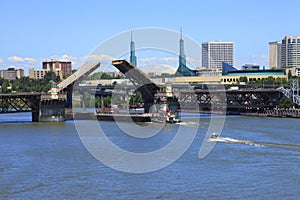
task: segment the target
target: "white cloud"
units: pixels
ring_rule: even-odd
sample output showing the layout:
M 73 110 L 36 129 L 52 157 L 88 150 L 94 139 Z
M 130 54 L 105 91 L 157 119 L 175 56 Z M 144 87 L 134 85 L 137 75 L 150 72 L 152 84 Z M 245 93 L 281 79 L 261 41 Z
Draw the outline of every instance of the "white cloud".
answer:
M 114 57 L 111 56 L 106 54 L 101 54 L 97 55 L 95 54 L 91 54 L 93 55 L 89 55 L 85 57 L 86 61 L 97 61 L 104 62 L 108 62 L 110 63 L 113 59 L 114 61 Z
M 149 73 L 147 72 L 152 72 L 167 73 L 174 74 L 176 71 L 178 69 L 173 67 L 173 66 L 165 64 L 162 64 L 158 65 L 144 65 L 139 67 L 139 69 L 140 69 L 144 72 Z
M 23 58 L 16 56 L 11 56 L 13 57 L 9 57 L 8 60 L 12 62 L 23 62 Z
M 173 62 L 178 60 L 178 58 L 170 57 L 165 57 L 161 58 L 142 58 L 138 60 L 141 62 L 147 63 L 150 62 Z
M 24 58 L 24 61 L 31 62 L 36 62 L 37 60 L 33 58 Z
M 0 63 L 4 62 L 3 61 L 0 57 Z
M 65 54 L 66 55 L 61 56 L 61 59 L 58 60 L 67 61 L 73 61 L 74 59 L 74 61 L 79 59 L 79 58 Z
M 11 56 L 13 57 L 10 57 L 7 59 L 11 62 L 35 62 L 37 61 L 33 58 L 24 58 L 17 56 Z

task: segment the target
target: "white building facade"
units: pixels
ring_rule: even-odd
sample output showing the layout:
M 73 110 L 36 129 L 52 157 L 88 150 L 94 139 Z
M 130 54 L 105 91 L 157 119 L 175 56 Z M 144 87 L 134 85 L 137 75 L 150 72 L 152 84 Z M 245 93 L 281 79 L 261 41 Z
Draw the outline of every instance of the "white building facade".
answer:
M 282 40 L 281 55 L 281 68 L 294 67 L 299 67 L 300 65 L 300 36 L 284 36 L 286 37 Z
M 211 41 L 213 42 L 208 42 L 202 43 L 202 66 L 208 69 L 214 70 L 217 71 L 222 71 L 222 63 L 224 62 L 232 66 L 234 65 L 234 44 L 233 42 L 229 42 Z
M 277 69 L 281 68 L 281 49 L 282 43 L 281 41 L 278 41 L 274 42 L 269 42 L 269 68 L 271 69 L 273 68 Z

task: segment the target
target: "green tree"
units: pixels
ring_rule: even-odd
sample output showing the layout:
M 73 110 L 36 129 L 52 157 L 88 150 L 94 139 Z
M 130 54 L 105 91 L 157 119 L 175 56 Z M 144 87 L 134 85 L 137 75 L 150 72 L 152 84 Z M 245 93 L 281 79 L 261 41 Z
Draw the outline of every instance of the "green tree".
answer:
M 110 108 L 111 106 L 111 97 L 110 96 L 106 96 L 105 98 L 104 96 L 104 107 L 106 108 Z
M 99 96 L 95 97 L 95 108 L 101 108 L 102 104 L 101 106 L 101 98 L 102 97 Z
M 292 100 L 292 99 L 285 97 L 283 97 L 280 102 L 279 107 L 280 108 L 292 108 L 294 105 L 293 101 Z
M 143 103 L 143 100 L 141 92 L 136 92 L 136 94 L 131 96 L 129 101 L 129 105 L 133 107 L 133 106 L 137 106 L 137 104 L 139 104 Z
M 7 88 L 10 86 L 10 82 L 8 80 L 4 80 L 4 82 L 2 84 L 2 93 L 7 94 L 7 93 L 11 93 L 11 90 Z
M 289 70 L 288 75 L 288 80 L 291 80 L 292 76 L 292 74 L 291 70 Z
M 47 83 L 48 82 L 51 80 L 56 81 L 54 82 L 59 82 L 60 81 L 60 77 L 59 76 L 55 76 L 57 75 L 53 72 L 52 71 L 48 72 L 44 75 L 44 79 Z
M 243 82 L 247 83 L 248 81 L 247 77 L 245 75 L 244 77 L 240 77 L 239 80 L 239 82 Z

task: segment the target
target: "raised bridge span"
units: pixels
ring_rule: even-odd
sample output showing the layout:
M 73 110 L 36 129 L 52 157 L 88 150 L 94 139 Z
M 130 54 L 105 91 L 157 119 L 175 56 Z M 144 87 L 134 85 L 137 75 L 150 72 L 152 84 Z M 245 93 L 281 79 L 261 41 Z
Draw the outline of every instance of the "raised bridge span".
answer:
M 57 88 L 53 88 L 47 93 L 24 93 L 0 94 L 0 114 L 6 113 L 25 112 L 32 112 L 32 121 L 40 121 L 41 115 L 49 116 L 54 115 L 64 115 L 65 107 L 71 107 L 72 97 L 73 87 L 77 81 L 78 83 L 100 66 L 100 62 L 95 63 L 86 63 L 79 68 L 76 72 L 60 83 L 58 84 Z M 276 89 L 243 89 L 228 91 L 226 91 L 227 105 L 227 109 L 234 110 L 241 109 L 241 110 L 248 106 L 259 107 L 275 107 L 284 94 L 293 99 L 296 104 L 300 104 L 298 85 L 288 90 L 283 88 Z M 153 104 L 154 96 L 163 86 L 159 86 L 152 82 L 148 76 L 140 70 L 125 60 L 116 60 L 111 63 L 124 74 L 133 83 L 136 90 L 142 93 L 145 104 L 145 112 L 148 112 L 152 104 Z M 212 102 L 216 100 L 221 93 L 217 91 L 207 90 L 195 87 L 190 90 L 186 90 L 186 88 L 178 88 L 174 85 L 175 93 L 181 103 L 199 104 L 200 107 L 206 108 L 210 106 Z M 56 112 L 48 112 L 52 108 L 56 109 Z M 220 108 L 225 105 L 219 104 Z M 214 103 L 214 105 L 218 105 L 218 103 Z
M 144 107 L 145 113 L 148 113 L 150 109 L 153 104 L 155 96 L 156 93 L 160 90 L 161 86 L 159 86 L 152 82 L 148 76 L 147 75 L 132 64 L 125 60 L 114 60 L 116 61 L 112 61 L 112 64 L 130 80 L 137 89 L 135 90 L 141 92 L 143 99 L 144 103 Z
M 56 119 L 60 119 L 64 120 L 65 107 L 70 107 L 72 100 L 72 92 L 75 82 L 79 82 L 100 66 L 100 62 L 95 63 L 85 63 L 74 73 L 60 83 L 58 84 L 57 88 L 53 88 L 47 93 L 18 93 L 4 94 L 0 94 L 0 114 L 14 113 L 23 112 L 32 112 L 32 121 L 37 122 L 43 119 L 56 117 Z

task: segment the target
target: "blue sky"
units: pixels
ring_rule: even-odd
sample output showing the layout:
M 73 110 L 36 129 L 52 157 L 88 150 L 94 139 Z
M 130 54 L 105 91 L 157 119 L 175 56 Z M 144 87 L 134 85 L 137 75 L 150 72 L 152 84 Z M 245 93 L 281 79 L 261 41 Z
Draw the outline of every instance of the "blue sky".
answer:
M 12 66 L 26 69 L 30 67 L 40 68 L 42 60 L 54 57 L 75 60 L 86 56 L 100 43 L 112 36 L 131 29 L 146 27 L 154 27 L 165 28 L 177 31 L 182 27 L 185 35 L 200 43 L 215 40 L 234 42 L 236 66 L 247 63 L 255 63 L 268 66 L 268 42 L 280 40 L 286 35 L 300 35 L 300 29 L 298 25 L 300 2 L 296 0 L 274 1 L 253 0 L 249 1 L 227 0 L 193 1 L 189 0 L 181 1 L 166 1 L 158 0 L 144 1 L 140 0 L 122 1 L 111 0 L 107 1 L 94 0 L 76 1 L 63 1 L 53 0 L 49 1 L 20 0 L 0 1 L 0 70 Z

